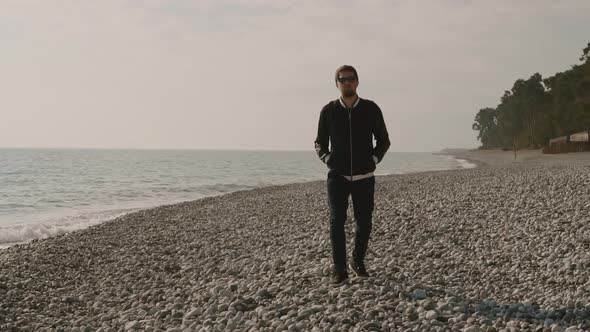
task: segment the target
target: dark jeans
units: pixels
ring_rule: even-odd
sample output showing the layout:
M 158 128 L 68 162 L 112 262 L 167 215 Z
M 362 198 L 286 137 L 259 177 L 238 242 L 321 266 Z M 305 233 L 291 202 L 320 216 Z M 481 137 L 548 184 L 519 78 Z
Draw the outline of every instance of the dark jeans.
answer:
M 340 272 L 346 271 L 346 238 L 344 225 L 347 218 L 348 200 L 349 195 L 352 196 L 354 215 L 356 222 L 355 244 L 353 254 L 353 260 L 358 263 L 363 263 L 368 246 L 372 225 L 372 214 L 374 207 L 374 194 L 375 178 L 371 177 L 359 180 L 350 181 L 342 176 L 330 171 L 327 179 L 328 201 L 330 209 L 330 234 L 331 238 L 333 262 L 335 271 Z

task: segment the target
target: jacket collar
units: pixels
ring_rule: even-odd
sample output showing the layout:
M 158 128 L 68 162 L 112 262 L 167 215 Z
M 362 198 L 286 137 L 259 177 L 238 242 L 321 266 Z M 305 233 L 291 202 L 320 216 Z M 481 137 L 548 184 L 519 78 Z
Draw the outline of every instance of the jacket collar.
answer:
M 347 107 L 342 98 L 341 96 L 339 99 L 339 101 L 340 103 L 343 108 L 347 108 Z M 359 98 L 357 94 L 357 97 L 353 105 L 353 108 L 357 106 L 360 100 L 360 96 Z

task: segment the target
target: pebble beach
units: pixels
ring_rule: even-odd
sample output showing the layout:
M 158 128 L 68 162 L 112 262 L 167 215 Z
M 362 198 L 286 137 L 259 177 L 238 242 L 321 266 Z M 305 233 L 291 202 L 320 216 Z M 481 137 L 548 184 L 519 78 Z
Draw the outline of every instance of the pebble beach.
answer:
M 476 168 L 377 177 L 372 232 L 366 262 L 371 278 L 353 278 L 338 288 L 329 284 L 332 263 L 329 235 L 329 218 L 325 180 L 259 188 L 139 211 L 81 230 L 0 250 L 0 331 L 472 331 L 590 331 L 590 153 L 544 156 L 539 151 L 523 152 L 516 160 L 511 152 L 454 151 L 453 155 L 478 163 Z M 354 234 L 354 217 L 350 206 L 346 228 L 350 259 Z

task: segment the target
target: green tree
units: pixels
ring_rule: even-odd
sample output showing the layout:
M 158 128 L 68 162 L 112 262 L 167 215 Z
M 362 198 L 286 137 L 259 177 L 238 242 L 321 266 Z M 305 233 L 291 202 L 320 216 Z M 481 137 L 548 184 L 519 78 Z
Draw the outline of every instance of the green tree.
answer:
M 538 138 L 537 128 L 539 119 L 542 118 L 541 114 L 545 111 L 549 102 L 548 96 L 542 83 L 542 76 L 538 73 L 536 73 L 527 80 L 518 79 L 511 90 L 512 96 L 515 100 L 515 105 L 521 109 L 517 110 L 522 113 L 525 128 L 527 132 L 527 141 L 526 145 L 534 148 L 538 146 L 537 136 Z
M 498 147 L 499 144 L 497 119 L 496 114 L 496 110 L 492 108 L 484 108 L 479 111 L 476 116 L 473 124 L 472 129 L 479 132 L 477 138 L 479 140 L 482 142 L 482 148 L 487 149 Z
M 580 61 L 584 62 L 588 62 L 590 59 L 590 43 L 588 43 L 587 47 L 583 49 L 583 53 L 581 57 L 580 56 Z
M 497 114 L 499 127 L 499 131 L 502 137 L 502 147 L 505 149 L 511 149 L 514 151 L 516 159 L 516 150 L 521 146 L 519 136 L 522 136 L 524 119 L 521 103 L 510 91 L 505 91 L 500 103 L 497 108 Z
M 505 149 L 510 148 L 515 151 L 519 148 L 531 147 L 535 148 L 547 144 L 550 138 L 568 135 L 579 131 L 590 130 L 590 43 L 587 44 L 580 59 L 583 63 L 574 65 L 568 70 L 543 79 L 539 73 L 535 73 L 528 79 L 517 79 L 510 90 L 505 92 L 496 108 L 481 108 L 476 115 L 472 128 L 478 132 L 478 138 L 482 143 L 482 148 L 490 148 L 501 147 Z

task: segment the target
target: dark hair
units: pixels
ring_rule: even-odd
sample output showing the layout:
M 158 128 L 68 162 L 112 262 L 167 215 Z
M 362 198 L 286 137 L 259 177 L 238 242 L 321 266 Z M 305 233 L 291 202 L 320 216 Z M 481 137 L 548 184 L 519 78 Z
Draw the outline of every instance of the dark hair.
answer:
M 342 65 L 336 70 L 335 77 L 335 81 L 338 82 L 338 79 L 340 72 L 345 71 L 353 72 L 358 82 L 358 74 L 356 70 L 353 66 L 347 65 Z

